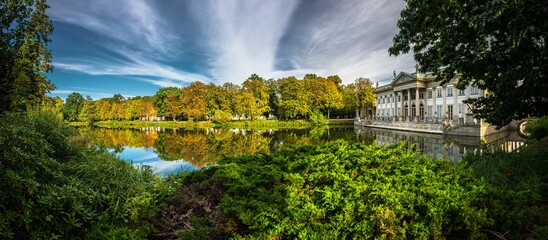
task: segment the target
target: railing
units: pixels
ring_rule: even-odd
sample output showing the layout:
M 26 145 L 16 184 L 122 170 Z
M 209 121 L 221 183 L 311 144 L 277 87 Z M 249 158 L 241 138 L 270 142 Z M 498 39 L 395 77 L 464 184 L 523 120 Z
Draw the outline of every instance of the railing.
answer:
M 451 123 L 454 125 L 472 125 L 479 124 L 479 121 L 475 120 L 471 122 L 466 122 L 464 117 L 460 117 L 454 116 L 452 120 L 447 117 L 439 118 L 440 117 L 418 116 L 368 116 L 362 119 L 365 121 L 386 122 L 413 122 L 426 123 L 441 124 L 444 122 Z

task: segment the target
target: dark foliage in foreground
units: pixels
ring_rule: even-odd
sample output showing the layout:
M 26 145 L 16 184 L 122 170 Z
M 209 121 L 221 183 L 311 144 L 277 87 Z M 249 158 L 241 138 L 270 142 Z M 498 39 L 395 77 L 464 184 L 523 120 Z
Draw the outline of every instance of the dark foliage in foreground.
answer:
M 40 112 L 4 113 L 0 118 L 0 239 L 128 239 L 145 238 L 153 229 L 148 219 L 154 217 L 162 207 L 158 202 L 160 192 L 169 192 L 148 169 L 139 170 L 103 150 L 81 148 L 68 140 L 69 131 L 58 114 Z

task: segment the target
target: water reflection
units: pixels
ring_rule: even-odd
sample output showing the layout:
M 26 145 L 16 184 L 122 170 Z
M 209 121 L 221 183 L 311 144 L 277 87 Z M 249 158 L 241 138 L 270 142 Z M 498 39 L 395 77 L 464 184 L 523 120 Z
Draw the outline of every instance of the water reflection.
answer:
M 432 134 L 382 129 L 374 128 L 360 127 L 355 129 L 357 135 L 375 136 L 375 142 L 380 145 L 385 144 L 390 144 L 404 141 L 407 148 L 413 148 L 433 158 L 444 158 L 455 162 L 461 160 L 465 155 L 474 154 L 482 154 L 486 152 L 502 151 L 511 152 L 516 150 L 525 144 L 525 140 L 515 131 L 505 131 L 483 137 L 445 136 L 438 134 Z
M 476 154 L 497 149 L 502 149 L 510 151 L 522 145 L 524 141 L 517 133 L 507 132 L 486 138 L 452 138 L 434 134 L 415 133 L 368 128 L 352 128 L 338 128 L 292 129 L 257 131 L 234 129 L 220 129 L 174 130 L 159 128 L 146 128 L 138 130 L 126 129 L 82 128 L 77 129 L 79 135 L 89 144 L 94 144 L 111 149 L 124 159 L 137 164 L 149 165 L 158 173 L 165 174 L 201 168 L 209 164 L 214 164 L 218 158 L 224 155 L 254 154 L 259 152 L 270 153 L 290 145 L 319 144 L 324 144 L 330 141 L 341 139 L 369 144 L 389 144 L 404 141 L 408 142 L 406 147 L 412 147 L 434 158 L 446 158 L 456 162 L 467 154 Z

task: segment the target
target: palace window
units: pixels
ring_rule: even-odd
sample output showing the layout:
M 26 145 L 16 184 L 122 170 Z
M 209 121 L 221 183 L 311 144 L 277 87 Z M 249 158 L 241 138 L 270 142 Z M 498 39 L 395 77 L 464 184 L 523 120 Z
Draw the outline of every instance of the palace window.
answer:
M 458 95 L 460 96 L 464 96 L 465 94 L 465 89 L 459 89 Z
M 453 105 L 447 105 L 447 117 L 451 120 L 453 120 Z
M 428 99 L 432 99 L 432 89 L 428 89 L 427 94 Z
M 452 97 L 453 95 L 453 87 L 452 86 L 448 86 L 447 89 L 447 95 L 448 97 Z
M 471 87 L 471 94 L 473 95 L 477 95 L 479 92 L 479 90 L 477 86 L 473 85 Z
M 419 97 L 420 99 L 424 99 L 424 93 L 423 92 L 419 92 Z
M 442 98 L 442 88 L 440 87 L 441 88 L 437 88 L 437 98 Z

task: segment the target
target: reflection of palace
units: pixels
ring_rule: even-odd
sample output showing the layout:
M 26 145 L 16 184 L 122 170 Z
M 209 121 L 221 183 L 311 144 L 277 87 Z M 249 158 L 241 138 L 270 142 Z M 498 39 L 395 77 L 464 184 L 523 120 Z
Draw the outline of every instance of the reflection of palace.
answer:
M 474 154 L 481 154 L 485 151 L 494 151 L 499 150 L 507 152 L 511 152 L 524 145 L 524 139 L 519 136 L 516 131 L 503 131 L 488 138 L 464 137 L 449 137 L 438 134 L 421 133 L 415 132 L 390 130 L 375 128 L 359 127 L 354 129 L 357 135 L 364 135 L 375 136 L 375 142 L 380 145 L 386 145 L 406 141 L 406 147 L 412 147 L 434 159 L 440 158 L 444 158 L 455 162 L 461 160 L 465 155 Z
M 488 93 L 471 84 L 464 89 L 457 89 L 456 85 L 458 81 L 458 76 L 445 84 L 435 81 L 435 76 L 419 72 L 418 70 L 414 73 L 401 72 L 398 76 L 394 71 L 394 79 L 390 84 L 376 88 L 376 108 L 371 115 L 356 119 L 355 125 L 362 126 L 432 133 L 437 133 L 454 136 L 485 136 L 516 127 L 511 125 L 498 129 L 480 119 L 474 119 L 469 108 L 463 101 L 467 99 L 483 97 Z

